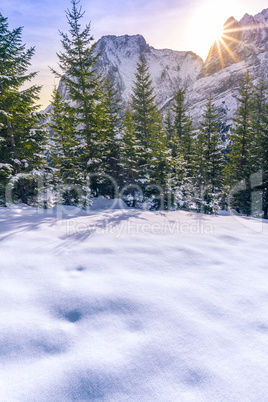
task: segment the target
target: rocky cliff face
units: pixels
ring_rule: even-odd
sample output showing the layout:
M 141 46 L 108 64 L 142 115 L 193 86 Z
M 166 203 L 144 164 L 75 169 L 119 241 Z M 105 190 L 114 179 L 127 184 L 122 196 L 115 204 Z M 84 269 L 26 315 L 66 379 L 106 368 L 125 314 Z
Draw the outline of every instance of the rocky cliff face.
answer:
M 268 86 L 268 8 L 254 17 L 247 14 L 238 22 L 232 17 L 227 20 L 224 27 L 225 31 L 222 40 L 213 44 L 199 76 L 187 94 L 187 102 L 194 120 L 197 123 L 203 110 L 206 100 L 207 94 L 211 93 L 221 114 L 221 118 L 228 124 L 232 123 L 230 119 L 234 116 L 237 106 L 236 98 L 239 90 L 240 80 L 247 70 L 251 74 L 255 83 L 262 77 Z
M 153 84 L 155 88 L 156 101 L 162 109 L 168 104 L 173 97 L 175 90 L 180 87 L 187 88 L 191 88 L 196 80 L 202 69 L 203 65 L 203 60 L 198 56 L 191 52 L 182 52 L 165 49 L 159 50 L 155 49 L 147 44 L 144 38 L 140 35 L 131 36 L 125 35 L 120 37 L 112 36 L 104 36 L 97 42 L 96 51 L 101 53 L 98 63 L 98 68 L 105 76 L 109 76 L 110 80 L 118 91 L 123 101 L 123 106 L 126 107 L 131 96 L 133 83 L 135 77 L 136 67 L 142 55 L 149 67 Z
M 172 101 L 175 92 L 180 88 L 186 89 L 186 101 L 196 126 L 199 122 L 206 102 L 207 96 L 211 93 L 222 118 L 226 125 L 230 124 L 237 108 L 236 98 L 238 94 L 240 80 L 245 72 L 249 71 L 256 83 L 263 76 L 268 86 L 268 8 L 255 16 L 246 15 L 238 22 L 232 17 L 226 20 L 223 41 L 213 43 L 205 63 L 199 56 L 191 52 L 182 52 L 165 49 L 158 50 L 148 45 L 141 35 L 127 36 L 104 36 L 97 43 L 95 52 L 102 52 L 98 62 L 98 68 L 105 76 L 109 76 L 112 83 L 119 92 L 123 102 L 123 109 L 127 106 L 131 96 L 137 63 L 142 55 L 145 59 L 149 67 L 153 84 L 155 88 L 156 100 L 161 109 L 165 111 Z M 61 84 L 60 88 L 63 95 L 67 97 L 65 89 Z

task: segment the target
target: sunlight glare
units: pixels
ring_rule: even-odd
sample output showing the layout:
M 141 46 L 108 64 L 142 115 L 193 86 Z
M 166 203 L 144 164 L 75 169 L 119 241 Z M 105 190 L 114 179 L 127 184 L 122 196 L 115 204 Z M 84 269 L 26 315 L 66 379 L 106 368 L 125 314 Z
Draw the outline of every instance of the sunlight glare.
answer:
M 231 1 L 219 1 L 215 2 L 209 1 L 208 2 L 197 8 L 194 12 L 188 27 L 188 40 L 192 49 L 205 60 L 213 43 L 221 38 L 223 34 L 223 25 L 229 17 L 234 16 L 237 14 L 241 14 L 241 8 L 235 8 Z

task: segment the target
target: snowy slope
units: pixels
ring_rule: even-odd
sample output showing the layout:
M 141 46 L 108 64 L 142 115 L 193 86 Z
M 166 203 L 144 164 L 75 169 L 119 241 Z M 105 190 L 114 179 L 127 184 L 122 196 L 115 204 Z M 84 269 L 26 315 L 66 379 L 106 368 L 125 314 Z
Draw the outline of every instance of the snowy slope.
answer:
M 33 402 L 102 401 L 188 401 L 205 402 L 210 401 L 235 402 L 240 401 L 263 402 L 268 399 L 267 378 L 268 346 L 267 238 L 268 226 L 258 221 L 238 220 L 231 216 L 205 216 L 181 212 L 157 213 L 126 210 L 95 211 L 87 215 L 74 209 L 47 211 L 46 216 L 25 207 L 17 210 L 0 209 L 0 307 L 1 311 L 0 344 L 1 363 L 0 402 L 21 401 Z
M 268 8 L 253 17 L 247 14 L 239 21 L 231 17 L 227 20 L 225 25 L 228 30 L 224 39 L 225 45 L 219 44 L 220 52 L 217 43 L 213 44 L 205 64 L 201 58 L 192 52 L 182 52 L 165 49 L 155 49 L 149 45 L 141 35 L 105 36 L 98 41 L 96 47 L 96 52 L 101 52 L 97 69 L 110 79 L 123 101 L 123 111 L 126 107 L 131 98 L 132 89 L 137 63 L 143 55 L 150 69 L 157 102 L 164 112 L 172 101 L 175 93 L 180 87 L 186 89 L 186 100 L 195 125 L 199 124 L 208 95 L 211 93 L 214 99 L 222 120 L 229 125 L 236 112 L 237 106 L 237 97 L 241 79 L 246 71 L 249 71 L 256 84 L 262 76 L 268 84 Z M 64 85 L 60 84 L 60 90 L 65 98 L 69 98 Z
M 240 86 L 240 81 L 244 74 L 248 71 L 251 75 L 255 84 L 263 77 L 268 87 L 268 9 L 266 9 L 254 16 L 245 15 L 239 22 L 232 17 L 227 20 L 225 24 L 226 30 L 223 40 L 225 42 L 214 43 L 207 58 L 200 75 L 188 93 L 188 104 L 195 123 L 199 120 L 205 105 L 208 93 L 211 93 L 219 110 L 221 117 L 227 125 L 231 123 L 231 118 L 235 115 L 237 107 L 237 98 Z
M 112 35 L 102 37 L 96 44 L 96 52 L 101 52 L 97 69 L 110 79 L 122 99 L 124 111 L 130 101 L 137 63 L 142 55 L 145 59 L 150 70 L 156 97 L 156 101 L 161 109 L 165 112 L 173 100 L 175 92 L 180 88 L 186 89 L 186 102 L 195 125 L 198 126 L 203 112 L 208 95 L 211 93 L 214 99 L 222 120 L 226 125 L 230 125 L 237 109 L 237 99 L 241 79 L 247 70 L 253 77 L 255 85 L 262 77 L 268 86 L 268 8 L 260 13 L 254 16 L 246 14 L 239 22 L 232 17 L 227 20 L 225 25 L 228 30 L 224 39 L 225 45 L 219 43 L 220 51 L 215 41 L 205 62 L 193 52 L 182 52 L 166 49 L 156 49 L 150 46 L 141 35 L 126 35 L 117 37 Z M 65 86 L 60 83 L 60 90 L 64 98 L 68 99 Z M 50 112 L 50 105 L 45 111 Z
M 149 67 L 151 77 L 155 91 L 156 101 L 161 109 L 168 105 L 173 98 L 176 88 L 182 87 L 186 89 L 191 87 L 200 73 L 203 65 L 203 60 L 193 52 L 183 52 L 166 49 L 159 50 L 148 45 L 142 35 L 130 35 L 117 36 L 109 35 L 103 37 L 96 43 L 95 54 L 100 54 L 97 66 L 98 71 L 102 73 L 104 77 L 108 77 L 122 100 L 123 111 L 126 109 L 131 98 L 133 84 L 138 63 L 142 56 Z M 64 84 L 60 82 L 59 89 L 64 99 L 68 99 L 68 94 Z M 45 111 L 50 112 L 50 105 Z
M 99 69 L 105 76 L 109 76 L 112 82 L 119 91 L 120 95 L 123 99 L 124 105 L 126 107 L 132 93 L 132 88 L 135 77 L 136 67 L 142 55 L 149 67 L 153 84 L 155 88 L 156 100 L 161 108 L 165 106 L 174 95 L 174 89 L 180 86 L 187 88 L 191 86 L 199 74 L 203 65 L 202 59 L 198 56 L 191 52 L 182 52 L 165 49 L 158 50 L 148 45 L 145 40 L 141 35 L 126 35 L 118 37 L 112 36 L 104 36 L 98 42 L 96 48 L 96 52 L 102 52 L 98 64 Z

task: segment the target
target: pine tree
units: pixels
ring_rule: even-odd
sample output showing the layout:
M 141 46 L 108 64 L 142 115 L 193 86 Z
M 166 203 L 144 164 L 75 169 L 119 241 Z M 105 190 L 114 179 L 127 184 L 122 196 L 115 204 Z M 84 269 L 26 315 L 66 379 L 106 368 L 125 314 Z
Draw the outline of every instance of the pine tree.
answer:
M 222 151 L 219 131 L 220 123 L 218 119 L 218 114 L 212 99 L 211 94 L 207 100 L 206 106 L 203 115 L 203 121 L 201 122 L 201 126 L 197 134 L 196 144 L 195 171 L 195 176 L 197 179 L 197 185 L 199 189 L 200 203 L 203 205 L 202 210 L 205 212 L 213 212 L 217 204 L 217 199 L 219 196 L 223 186 L 223 171 L 224 159 Z
M 175 156 L 181 153 L 184 157 L 190 164 L 190 160 L 192 152 L 192 145 L 193 141 L 192 134 L 192 123 L 185 106 L 185 90 L 179 89 L 176 93 L 174 97 L 174 102 L 172 106 L 172 110 L 174 113 L 174 132 L 171 145 L 172 149 L 172 154 Z
M 253 101 L 252 105 L 253 107 L 251 119 L 252 119 L 252 129 L 253 133 L 252 140 L 252 149 L 253 151 L 251 156 L 252 158 L 252 162 L 257 172 L 258 169 L 262 169 L 262 164 L 263 144 L 261 138 L 262 136 L 264 119 L 267 102 L 267 89 L 265 85 L 264 79 L 261 79 L 258 85 L 254 88 Z
M 263 208 L 264 216 L 263 214 L 264 219 L 268 219 L 268 103 L 266 103 L 263 109 L 261 121 L 261 130 L 259 134 L 259 140 L 260 148 L 261 152 L 259 153 L 260 157 L 260 166 L 262 171 L 263 177 L 263 182 L 261 188 L 263 192 Z
M 29 198 L 35 195 L 37 186 L 36 181 L 36 177 L 41 174 L 42 169 L 46 167 L 44 152 L 47 142 L 47 138 L 46 131 L 39 126 L 38 122 L 41 117 L 37 112 L 39 106 L 35 104 L 39 99 L 40 87 L 35 85 L 25 87 L 38 73 L 27 73 L 34 50 L 33 46 L 27 50 L 22 41 L 22 27 L 9 31 L 7 19 L 0 12 L 0 123 L 0 155 L 1 159 L 0 170 L 0 179 L 2 183 L 2 188 L 6 185 L 9 180 L 17 184 L 15 193 L 20 200 L 25 203 L 30 202 Z
M 125 113 L 124 117 L 120 143 L 120 165 L 121 169 L 120 181 L 121 185 L 124 189 L 123 196 L 128 204 L 134 207 L 136 203 L 136 199 L 138 198 L 139 178 L 142 178 L 142 171 L 139 162 L 143 157 L 143 153 L 141 144 L 137 138 L 135 131 L 135 127 L 132 114 L 128 108 Z
M 259 83 L 255 90 L 254 105 L 253 118 L 252 116 L 254 133 L 253 140 L 253 150 L 252 155 L 254 164 L 252 168 L 256 174 L 259 170 L 262 175 L 262 183 L 259 183 L 259 188 L 263 193 L 262 207 L 263 211 L 263 217 L 268 220 L 268 101 L 267 86 L 266 88 L 263 78 Z
M 136 137 L 139 142 L 140 148 L 140 158 L 138 162 L 139 170 L 141 174 L 140 183 L 146 184 L 147 188 L 144 196 L 148 198 L 155 195 L 155 188 L 158 186 L 164 186 L 165 182 L 165 177 L 168 171 L 166 167 L 167 162 L 166 155 L 166 149 L 167 145 L 166 138 L 166 134 L 163 127 L 162 117 L 156 105 L 155 100 L 154 90 L 150 76 L 149 70 L 143 56 L 137 66 L 137 73 L 136 71 L 131 105 Z M 150 184 L 150 189 L 147 185 Z
M 155 101 L 154 89 L 152 85 L 152 81 L 150 77 L 149 68 L 146 64 L 145 59 L 142 57 L 140 61 L 137 65 L 137 70 L 135 74 L 136 79 L 134 83 L 132 99 L 131 106 L 132 107 L 133 119 L 135 125 L 135 129 L 137 137 L 143 147 L 148 150 L 150 147 L 152 138 L 153 138 L 156 126 L 158 123 L 158 111 L 156 106 Z
M 161 114 L 156 110 L 153 115 L 154 117 L 154 131 L 150 141 L 151 157 L 148 163 L 148 174 L 150 178 L 146 194 L 150 198 L 156 199 L 152 203 L 152 207 L 156 209 L 166 209 L 171 208 L 168 181 L 170 175 L 171 165 L 170 153 L 168 147 L 167 134 L 164 127 Z
M 55 189 L 58 196 L 57 202 L 69 205 L 77 205 L 78 203 L 77 195 L 74 188 L 78 180 L 77 176 L 80 170 L 79 164 L 80 150 L 80 143 L 76 138 L 74 109 L 70 106 L 68 102 L 64 101 L 61 96 L 59 91 L 55 88 L 53 92 L 52 104 L 52 110 L 50 114 L 50 121 L 48 125 L 51 132 L 51 136 L 49 158 L 54 170 L 54 181 L 53 186 Z
M 112 85 L 108 79 L 104 81 L 103 92 L 101 101 L 97 106 L 97 112 L 98 142 L 95 143 L 96 147 L 96 155 L 98 159 L 97 165 L 95 156 L 95 173 L 99 173 L 100 177 L 98 189 L 97 188 L 98 193 L 114 198 L 114 197 L 118 190 L 118 183 L 120 167 L 119 166 L 119 135 L 121 122 L 119 117 L 120 101 L 117 91 L 114 90 Z
M 166 132 L 166 134 L 168 145 L 171 149 L 172 141 L 172 140 L 174 136 L 174 126 L 171 111 L 169 107 L 165 120 L 164 121 L 164 125 Z
M 251 173 L 254 173 L 254 149 L 253 145 L 254 137 L 254 126 L 253 122 L 254 102 L 254 88 L 250 75 L 247 73 L 241 82 L 240 89 L 240 93 L 238 99 L 239 105 L 237 113 L 237 117 L 233 119 L 234 127 L 229 135 L 231 143 L 225 171 L 226 180 L 230 187 L 243 180 L 245 189 L 233 195 L 231 205 L 238 210 L 246 214 L 250 214 L 251 210 L 251 196 L 250 177 Z
M 169 141 L 169 147 L 171 151 L 172 161 L 172 168 L 171 181 L 174 188 L 175 199 L 179 202 L 182 207 L 188 208 L 189 204 L 189 200 L 192 196 L 193 190 L 193 164 L 194 160 L 193 155 L 193 133 L 192 122 L 188 114 L 187 109 L 185 106 L 185 90 L 179 89 L 175 94 L 173 103 L 171 109 L 174 115 L 174 121 L 172 134 Z
M 93 38 L 90 32 L 90 27 L 89 23 L 83 30 L 81 27 L 81 20 L 84 15 L 80 6 L 78 8 L 79 1 L 71 0 L 72 10 L 67 9 L 66 14 L 69 27 L 69 35 L 60 31 L 61 41 L 64 50 L 57 54 L 59 59 L 60 73 L 52 69 L 53 73 L 57 76 L 66 87 L 70 100 L 70 104 L 74 109 L 72 117 L 76 133 L 75 138 L 80 141 L 80 153 L 79 162 L 80 170 L 77 181 L 79 185 L 86 186 L 88 182 L 87 174 L 98 173 L 99 167 L 97 162 L 100 162 L 98 146 L 102 140 L 98 130 L 99 105 L 102 101 L 102 82 L 101 78 L 96 71 L 96 64 L 99 56 L 94 54 L 95 45 L 92 44 Z
M 169 109 L 166 118 L 164 122 L 165 126 L 165 133 L 164 144 L 161 148 L 165 150 L 162 154 L 162 167 L 161 171 L 164 173 L 161 178 L 162 185 L 166 188 L 166 192 L 169 206 L 168 208 L 174 208 L 185 206 L 186 208 L 188 193 L 187 181 L 192 181 L 186 177 L 191 175 L 190 162 L 190 154 L 188 149 L 182 147 L 183 141 L 189 133 L 191 135 L 188 129 L 190 126 L 190 120 L 186 114 L 186 110 L 184 107 L 184 91 L 178 90 L 174 97 L 174 102 Z

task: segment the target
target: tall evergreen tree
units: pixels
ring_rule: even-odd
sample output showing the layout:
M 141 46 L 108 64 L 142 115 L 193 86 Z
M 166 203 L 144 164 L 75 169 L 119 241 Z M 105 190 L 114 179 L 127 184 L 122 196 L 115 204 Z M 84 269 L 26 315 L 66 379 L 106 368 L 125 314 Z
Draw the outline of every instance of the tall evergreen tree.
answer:
M 193 164 L 194 160 L 193 153 L 193 133 L 192 122 L 185 106 L 185 90 L 179 89 L 175 94 L 173 103 L 171 109 L 174 115 L 173 133 L 170 137 L 169 142 L 169 147 L 171 151 L 172 159 L 172 175 L 176 182 L 175 186 L 183 197 L 183 199 L 187 199 L 192 191 L 190 189 L 193 185 L 192 179 L 193 173 Z
M 77 0 L 71 0 L 72 9 L 66 12 L 68 23 L 70 28 L 68 34 L 60 32 L 63 52 L 58 53 L 60 72 L 53 70 L 54 73 L 66 87 L 70 99 L 69 104 L 69 113 L 71 117 L 72 125 L 75 129 L 75 139 L 80 142 L 78 157 L 79 165 L 77 175 L 77 183 L 85 188 L 89 185 L 92 196 L 96 196 L 100 194 L 113 197 L 117 189 L 115 184 L 119 174 L 119 156 L 118 133 L 120 123 L 118 118 L 119 104 L 118 95 L 114 93 L 111 83 L 107 82 L 97 73 L 96 64 L 99 56 L 95 51 L 95 46 L 90 31 L 90 24 L 83 29 L 81 27 L 81 20 L 84 15 Z M 74 109 L 70 114 L 70 108 Z
M 155 190 L 157 186 L 164 186 L 165 182 L 164 176 L 168 173 L 166 153 L 166 134 L 163 127 L 163 123 L 161 114 L 158 109 L 155 102 L 155 97 L 149 70 L 143 56 L 137 66 L 134 85 L 131 105 L 136 137 L 139 141 L 140 149 L 138 165 L 142 175 L 141 179 L 147 186 L 147 190 L 145 194 L 148 197 L 154 196 Z M 151 186 L 151 191 L 148 187 L 149 183 Z
M 268 219 L 268 106 L 267 102 L 265 106 L 263 109 L 260 136 L 259 134 L 260 154 L 260 166 L 262 171 L 263 177 L 263 182 L 261 188 L 263 192 L 263 209 L 264 215 L 262 216 L 266 219 Z
M 54 170 L 54 178 L 53 185 L 58 197 L 58 202 L 69 205 L 76 205 L 78 202 L 77 195 L 73 188 L 77 182 L 77 177 L 80 173 L 79 159 L 80 153 L 80 142 L 76 139 L 75 120 L 74 109 L 70 106 L 68 102 L 64 101 L 61 96 L 59 91 L 55 88 L 53 92 L 52 103 L 52 110 L 50 114 L 50 121 L 48 125 L 51 131 L 51 136 L 49 158 Z
M 154 90 L 150 76 L 149 68 L 146 63 L 144 58 L 142 57 L 140 61 L 137 65 L 137 70 L 135 74 L 135 83 L 134 81 L 132 100 L 131 104 L 133 116 L 133 120 L 135 125 L 135 129 L 137 137 L 145 149 L 150 149 L 151 141 L 154 135 L 156 125 L 158 124 L 158 112 L 157 107 L 155 103 L 155 99 Z
M 120 148 L 120 181 L 121 185 L 124 189 L 123 195 L 125 199 L 131 206 L 135 206 L 139 191 L 139 181 L 142 177 L 142 170 L 139 162 L 143 157 L 143 148 L 137 138 L 135 131 L 135 127 L 132 114 L 128 108 L 124 115 L 123 125 L 121 133 Z
M 184 156 L 186 160 L 190 163 L 190 159 L 192 154 L 192 146 L 193 140 L 192 127 L 192 123 L 185 106 L 185 90 L 179 89 L 176 93 L 174 97 L 174 102 L 172 106 L 172 110 L 174 113 L 174 132 L 172 140 L 172 152 L 174 156 L 180 153 Z
M 164 121 L 164 125 L 166 132 L 167 142 L 169 147 L 171 147 L 172 141 L 174 134 L 174 127 L 173 120 L 170 108 L 169 108 L 165 119 Z
M 79 5 L 79 0 L 71 0 L 72 10 L 67 9 L 66 14 L 69 27 L 69 34 L 60 32 L 61 40 L 63 51 L 58 53 L 60 72 L 51 69 L 66 87 L 70 100 L 70 105 L 75 110 L 72 114 L 72 122 L 75 128 L 75 138 L 80 141 L 80 153 L 79 160 L 80 172 L 77 176 L 77 185 L 85 186 L 88 181 L 87 176 L 88 173 L 95 173 L 97 162 L 100 161 L 99 156 L 98 145 L 101 140 L 98 129 L 98 125 L 99 105 L 102 100 L 102 81 L 96 71 L 96 64 L 98 57 L 94 52 L 93 37 L 90 32 L 90 27 L 89 23 L 83 30 L 81 27 L 81 23 L 84 13 Z
M 153 203 L 153 207 L 159 209 L 157 208 L 165 209 L 169 207 L 169 192 L 168 179 L 170 175 L 171 166 L 171 162 L 170 153 L 168 148 L 167 135 L 163 125 L 162 116 L 157 109 L 154 113 L 154 130 L 150 142 L 150 148 L 152 151 L 150 160 L 148 162 L 148 174 L 150 178 L 150 185 L 148 189 L 147 193 L 149 197 L 156 197 L 156 201 Z
M 243 213 L 250 214 L 251 210 L 251 195 L 250 176 L 254 171 L 254 149 L 253 145 L 254 137 L 254 125 L 253 121 L 254 101 L 254 87 L 249 73 L 246 73 L 245 77 L 242 79 L 240 87 L 240 93 L 238 99 L 239 105 L 237 113 L 237 117 L 233 119 L 234 127 L 229 135 L 231 143 L 226 166 L 225 171 L 227 182 L 231 187 L 236 183 L 242 180 L 245 182 L 245 189 L 233 195 L 232 206 Z
M 139 161 L 140 168 L 143 173 L 143 179 L 150 178 L 150 170 L 149 166 L 153 157 L 157 159 L 157 152 L 163 144 L 162 138 L 163 134 L 162 135 L 163 128 L 162 117 L 156 105 L 155 100 L 154 89 L 152 85 L 152 81 L 150 75 L 149 68 L 146 63 L 143 56 L 137 66 L 137 70 L 135 76 L 131 106 L 136 136 L 142 148 L 143 152 Z M 159 138 L 159 144 L 157 142 Z
M 92 43 L 94 39 L 90 32 L 91 31 L 90 24 L 86 25 L 85 29 L 81 29 L 81 20 L 84 15 L 81 7 L 78 7 L 80 0 L 71 0 L 72 9 L 66 11 L 66 15 L 69 26 L 69 35 L 65 33 L 60 32 L 62 46 L 64 51 L 57 54 L 59 61 L 60 73 L 52 69 L 54 73 L 66 86 L 70 99 L 74 102 L 77 109 L 77 123 L 83 126 L 79 129 L 81 137 L 86 139 L 87 143 L 90 145 L 92 138 L 95 134 L 96 123 L 94 118 L 95 114 L 96 102 L 99 98 L 99 89 L 100 87 L 99 78 L 96 73 L 96 64 L 98 56 L 94 55 L 94 46 Z
M 104 81 L 103 92 L 101 100 L 97 106 L 97 120 L 98 138 L 95 143 L 96 149 L 96 155 L 94 159 L 95 163 L 94 173 L 98 173 L 100 176 L 99 182 L 101 182 L 97 189 L 98 193 L 108 196 L 113 198 L 118 189 L 118 183 L 120 170 L 119 163 L 119 136 L 121 121 L 119 116 L 120 102 L 117 91 L 114 90 L 112 85 L 108 79 Z
M 251 115 L 252 123 L 252 129 L 253 133 L 252 140 L 252 153 L 251 155 L 255 170 L 262 169 L 263 143 L 261 139 L 263 131 L 264 125 L 263 126 L 264 121 L 266 108 L 267 104 L 267 89 L 265 83 L 262 78 L 259 83 L 255 88 L 252 101 L 252 117 Z
M 197 179 L 197 185 L 199 189 L 201 199 L 201 203 L 204 207 L 203 210 L 209 212 L 214 209 L 216 200 L 223 185 L 223 168 L 224 160 L 222 151 L 219 131 L 220 123 L 218 119 L 218 114 L 212 99 L 211 94 L 207 100 L 206 106 L 203 115 L 203 121 L 201 122 L 201 126 L 197 134 L 196 145 L 195 172 L 195 176 Z
M 1 160 L 0 169 L 0 178 L 3 188 L 10 179 L 17 183 L 17 195 L 21 201 L 25 203 L 29 202 L 29 196 L 35 195 L 36 187 L 35 178 L 38 174 L 46 165 L 44 156 L 44 152 L 47 142 L 46 132 L 38 124 L 40 116 L 37 112 L 39 106 L 35 104 L 39 99 L 40 87 L 35 85 L 25 87 L 38 73 L 27 73 L 28 69 L 31 64 L 31 59 L 34 53 L 34 47 L 27 49 L 22 40 L 22 27 L 9 31 L 7 19 L 0 12 L 0 126 L 0 156 Z
M 122 177 L 122 181 L 124 186 L 130 184 L 136 184 L 141 174 L 138 161 L 143 157 L 140 153 L 141 147 L 140 143 L 136 136 L 135 132 L 135 128 L 131 112 L 127 109 L 124 116 L 122 131 L 121 136 L 120 149 Z
M 253 168 L 254 172 L 261 171 L 262 179 L 262 183 L 259 183 L 259 188 L 263 193 L 262 207 L 263 211 L 263 215 L 265 219 L 268 219 L 268 97 L 267 88 L 264 83 L 264 80 L 261 80 L 259 84 L 256 88 L 254 100 L 253 123 L 254 132 L 253 143 L 253 158 L 254 164 Z

